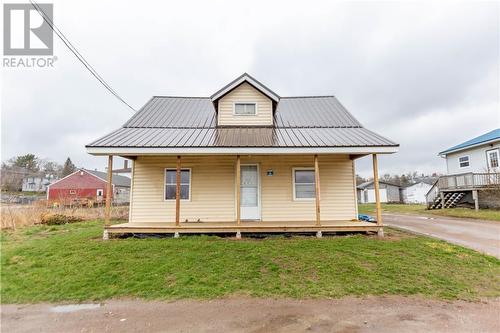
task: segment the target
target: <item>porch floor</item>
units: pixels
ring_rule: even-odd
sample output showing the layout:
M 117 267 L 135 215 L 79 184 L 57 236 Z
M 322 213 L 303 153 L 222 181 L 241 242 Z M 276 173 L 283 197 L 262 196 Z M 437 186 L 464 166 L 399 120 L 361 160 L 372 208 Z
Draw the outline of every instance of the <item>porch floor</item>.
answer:
M 235 233 L 239 231 L 248 233 L 287 232 L 315 232 L 319 231 L 326 232 L 372 231 L 376 232 L 384 226 L 373 223 L 358 221 L 321 221 L 321 225 L 317 226 L 314 221 L 281 221 L 277 222 L 255 221 L 242 221 L 240 225 L 235 222 L 183 222 L 177 227 L 174 222 L 156 223 L 126 223 L 111 225 L 104 228 L 110 233 L 173 233 L 177 232 L 182 233 Z

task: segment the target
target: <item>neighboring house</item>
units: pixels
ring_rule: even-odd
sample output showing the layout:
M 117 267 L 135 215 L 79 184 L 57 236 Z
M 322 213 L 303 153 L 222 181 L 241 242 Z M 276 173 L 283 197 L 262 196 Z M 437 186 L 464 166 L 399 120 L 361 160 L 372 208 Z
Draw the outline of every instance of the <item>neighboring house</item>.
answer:
M 131 178 L 131 174 L 132 170 L 130 166 L 128 164 L 129 161 L 126 159 L 125 158 L 123 168 L 115 169 L 113 169 L 113 174 L 118 174 L 126 177 Z
M 499 128 L 474 138 L 452 147 L 439 153 L 440 156 L 446 159 L 447 170 L 447 174 L 451 175 L 471 172 L 474 173 L 500 172 L 500 128 Z
M 469 140 L 445 150 L 439 153 L 440 156 L 446 159 L 447 169 L 447 175 L 439 178 L 437 183 L 430 189 L 426 196 L 427 205 L 430 209 L 454 207 L 458 205 L 474 205 L 477 211 L 480 207 L 491 208 L 500 208 L 500 128 L 499 128 Z
M 128 223 L 116 225 L 106 224 L 104 238 L 109 232 L 120 233 L 134 232 L 193 233 L 234 232 L 239 236 L 244 232 L 318 232 L 318 236 L 323 231 L 382 231 L 381 218 L 378 224 L 357 221 L 357 207 L 354 162 L 357 158 L 372 154 L 376 171 L 377 155 L 398 152 L 397 144 L 365 128 L 332 96 L 282 97 L 245 73 L 209 97 L 182 97 L 154 96 L 120 128 L 86 146 L 88 154 L 107 155 L 110 166 L 114 155 L 133 159 L 130 215 Z
M 426 204 L 426 195 L 432 187 L 435 181 L 429 181 L 423 180 L 417 182 L 402 189 L 402 201 L 406 204 Z
M 380 197 L 380 202 L 385 203 L 397 203 L 401 202 L 401 194 L 400 196 L 401 187 L 398 185 L 390 183 L 383 181 L 379 181 L 380 191 L 379 189 Z M 376 201 L 374 185 L 374 181 L 373 180 L 361 184 L 357 186 L 357 197 L 359 203 L 375 203 Z
M 97 203 L 104 202 L 106 198 L 107 176 L 105 172 L 84 169 L 82 168 L 67 176 L 49 185 L 47 192 L 47 200 L 52 204 L 68 205 L 77 202 L 86 202 Z M 129 202 L 130 192 L 130 178 L 113 174 L 112 177 L 112 196 L 113 202 L 118 204 Z
M 57 180 L 54 175 L 33 175 L 31 176 L 27 176 L 22 179 L 22 192 L 46 192 L 47 186 Z

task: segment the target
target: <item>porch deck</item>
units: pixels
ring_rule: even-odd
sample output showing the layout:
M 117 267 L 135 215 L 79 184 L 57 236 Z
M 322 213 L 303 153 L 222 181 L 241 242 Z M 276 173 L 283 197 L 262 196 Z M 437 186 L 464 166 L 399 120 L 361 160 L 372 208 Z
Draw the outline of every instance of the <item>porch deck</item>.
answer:
M 106 226 L 105 229 L 110 233 L 116 234 L 131 233 L 187 233 L 191 234 L 200 233 L 234 233 L 238 232 L 245 233 L 261 233 L 284 232 L 347 232 L 360 231 L 364 232 L 371 231 L 376 232 L 382 229 L 384 226 L 373 223 L 358 221 L 321 221 L 321 225 L 317 226 L 315 221 L 299 221 L 277 222 L 253 221 L 242 221 L 240 225 L 235 222 L 193 222 L 181 223 L 177 227 L 174 222 L 156 223 L 125 223 Z

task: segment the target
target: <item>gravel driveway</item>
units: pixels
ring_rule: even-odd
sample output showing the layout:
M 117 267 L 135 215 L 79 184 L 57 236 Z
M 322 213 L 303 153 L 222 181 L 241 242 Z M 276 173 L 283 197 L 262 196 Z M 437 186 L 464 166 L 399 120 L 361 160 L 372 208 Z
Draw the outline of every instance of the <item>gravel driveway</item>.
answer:
M 256 333 L 274 332 L 278 333 L 309 332 L 381 332 L 385 333 L 426 332 L 456 333 L 465 332 L 500 332 L 500 303 L 498 299 L 479 302 L 467 302 L 463 301 L 447 302 L 414 297 L 382 297 L 346 298 L 335 300 L 305 300 L 234 298 L 203 301 L 148 302 L 133 300 L 113 300 L 101 305 L 59 306 L 48 304 L 26 305 L 2 305 L 2 332 L 251 332 Z
M 500 222 L 477 220 L 472 220 L 446 217 L 432 216 L 421 216 L 401 214 L 383 214 L 383 224 L 400 228 L 438 238 L 494 256 L 500 259 Z

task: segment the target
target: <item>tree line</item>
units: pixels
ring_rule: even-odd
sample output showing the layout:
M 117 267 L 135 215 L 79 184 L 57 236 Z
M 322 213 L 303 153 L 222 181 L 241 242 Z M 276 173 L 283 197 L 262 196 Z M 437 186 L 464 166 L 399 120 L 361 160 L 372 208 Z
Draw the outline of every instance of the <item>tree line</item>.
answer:
M 397 175 L 399 174 L 390 175 L 392 174 L 387 173 L 379 177 L 379 181 L 384 181 L 398 186 L 405 187 L 422 181 L 432 183 L 441 175 L 437 173 L 427 174 L 415 172 L 406 172 L 408 173 Z M 359 185 L 365 182 L 373 180 L 373 177 L 365 178 L 359 175 L 356 175 L 356 184 Z
M 1 187 L 2 191 L 21 191 L 23 179 L 27 177 L 37 177 L 54 179 L 58 179 L 66 176 L 78 170 L 69 157 L 66 160 L 62 165 L 57 162 L 46 159 L 42 159 L 33 154 L 28 154 L 24 155 L 16 156 L 2 163 L 0 171 L 1 173 Z

